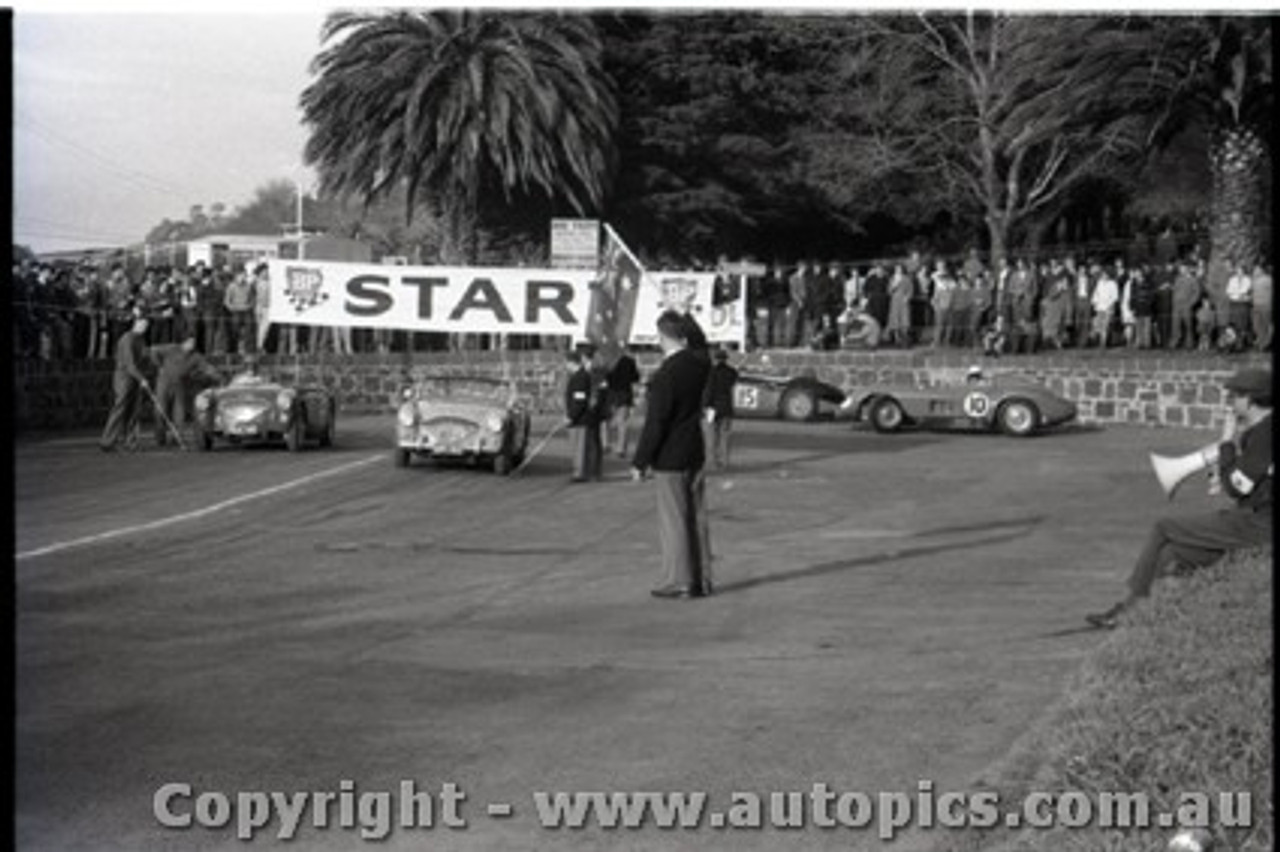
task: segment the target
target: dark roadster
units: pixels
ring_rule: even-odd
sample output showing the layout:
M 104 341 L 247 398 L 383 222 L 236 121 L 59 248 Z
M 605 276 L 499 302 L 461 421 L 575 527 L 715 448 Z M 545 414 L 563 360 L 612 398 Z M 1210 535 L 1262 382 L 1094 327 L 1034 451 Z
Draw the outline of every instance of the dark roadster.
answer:
M 209 451 L 220 441 L 233 445 L 249 443 L 283 443 L 290 451 L 299 452 L 310 441 L 327 448 L 335 442 L 337 401 L 328 389 L 318 386 L 290 386 L 253 373 L 235 376 L 227 386 L 203 390 L 195 399 L 195 441 L 197 449 Z
M 762 416 L 800 422 L 816 420 L 825 413 L 835 413 L 846 398 L 844 392 L 834 386 L 807 375 L 788 377 L 743 373 L 739 377 L 734 390 L 734 414 L 741 417 Z

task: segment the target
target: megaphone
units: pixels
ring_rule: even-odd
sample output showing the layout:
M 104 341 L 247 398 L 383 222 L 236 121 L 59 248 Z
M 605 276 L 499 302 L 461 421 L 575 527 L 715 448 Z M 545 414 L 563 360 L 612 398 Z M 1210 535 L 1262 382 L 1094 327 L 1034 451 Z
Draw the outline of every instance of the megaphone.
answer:
M 1207 446 L 1195 452 L 1179 457 L 1163 456 L 1153 453 L 1149 454 L 1151 464 L 1158 480 L 1168 499 L 1172 500 L 1179 486 L 1189 477 L 1202 471 L 1211 470 L 1218 463 L 1219 445 L 1215 443 Z

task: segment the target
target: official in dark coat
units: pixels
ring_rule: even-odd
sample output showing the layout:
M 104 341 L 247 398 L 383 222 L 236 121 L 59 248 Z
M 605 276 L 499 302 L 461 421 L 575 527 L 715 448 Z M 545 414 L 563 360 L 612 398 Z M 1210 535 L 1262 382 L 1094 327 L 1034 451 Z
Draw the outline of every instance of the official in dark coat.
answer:
M 1271 398 L 1272 382 L 1270 370 L 1253 368 L 1238 371 L 1223 386 L 1233 394 L 1231 414 L 1227 419 L 1220 444 L 1203 451 L 1218 484 L 1235 505 L 1212 513 L 1163 518 L 1155 524 L 1129 578 L 1129 596 L 1108 610 L 1085 617 L 1095 627 L 1113 628 L 1120 615 L 1148 596 L 1156 578 L 1175 568 L 1192 569 L 1209 566 L 1232 551 L 1267 545 L 1272 541 L 1272 482 L 1273 474 Z
M 639 383 L 641 377 L 635 360 L 628 345 L 623 344 L 622 352 L 606 374 L 608 422 L 605 434 L 605 452 L 615 451 L 619 458 L 626 458 L 628 453 L 630 416 L 635 404 L 635 385 Z
M 603 407 L 601 392 L 590 365 L 591 352 L 575 351 L 568 352 L 566 366 L 570 373 L 566 387 L 565 406 L 566 417 L 571 443 L 571 454 L 573 461 L 572 481 L 576 483 L 601 480 L 602 474 L 601 412 Z
M 658 598 L 693 598 L 712 593 L 711 558 L 705 511 L 705 449 L 701 424 L 705 390 L 711 366 L 703 347 L 704 336 L 694 321 L 669 310 L 660 315 L 657 326 L 663 361 L 649 381 L 645 422 L 633 461 L 633 479 L 640 480 L 650 475 L 654 478 L 664 572 L 663 583 L 651 593 Z
M 100 443 L 101 449 L 105 452 L 114 451 L 122 441 L 131 442 L 137 425 L 143 388 L 150 388 L 145 373 L 149 363 L 146 353 L 145 336 L 150 325 L 146 316 L 137 316 L 129 330 L 122 334 L 116 344 L 113 380 L 114 401 Z
M 714 363 L 711 369 L 704 396 L 704 409 L 709 428 L 714 467 L 718 470 L 728 469 L 730 458 L 730 441 L 734 416 L 734 389 L 739 377 L 737 370 L 728 364 L 728 351 L 718 348 L 714 354 Z

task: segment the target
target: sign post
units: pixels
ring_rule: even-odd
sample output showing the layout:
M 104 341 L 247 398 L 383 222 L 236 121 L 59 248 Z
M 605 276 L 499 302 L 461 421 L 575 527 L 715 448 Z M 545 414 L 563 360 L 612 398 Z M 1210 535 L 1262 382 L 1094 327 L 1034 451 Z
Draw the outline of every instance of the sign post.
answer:
M 551 220 L 550 237 L 550 266 L 555 269 L 597 269 L 600 261 L 600 222 L 594 219 L 578 219 L 556 218 Z

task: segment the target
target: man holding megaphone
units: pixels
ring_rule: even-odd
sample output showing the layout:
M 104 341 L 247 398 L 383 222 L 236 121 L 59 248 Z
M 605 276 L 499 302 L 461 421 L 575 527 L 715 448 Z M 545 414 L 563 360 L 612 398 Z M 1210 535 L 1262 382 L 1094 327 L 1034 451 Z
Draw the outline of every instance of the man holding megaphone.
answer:
M 1268 369 L 1252 368 L 1239 370 L 1223 384 L 1231 396 L 1231 409 L 1225 422 L 1221 442 L 1206 447 L 1192 455 L 1176 459 L 1153 456 L 1152 461 L 1165 492 L 1171 498 L 1178 485 L 1193 472 L 1208 471 L 1213 488 L 1220 488 L 1235 505 L 1212 513 L 1163 518 L 1156 523 L 1128 581 L 1130 593 L 1127 598 L 1106 611 L 1085 617 L 1092 626 L 1108 629 L 1115 627 L 1121 614 L 1149 595 L 1156 578 L 1177 567 L 1193 569 L 1208 566 L 1232 551 L 1269 544 L 1272 539 L 1272 468 L 1271 373 Z

